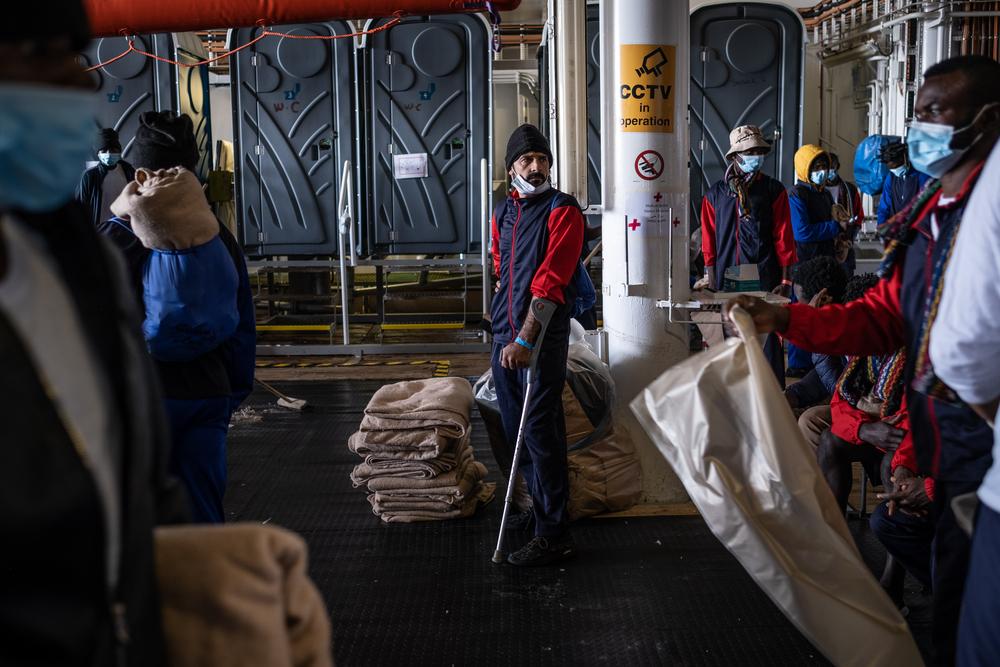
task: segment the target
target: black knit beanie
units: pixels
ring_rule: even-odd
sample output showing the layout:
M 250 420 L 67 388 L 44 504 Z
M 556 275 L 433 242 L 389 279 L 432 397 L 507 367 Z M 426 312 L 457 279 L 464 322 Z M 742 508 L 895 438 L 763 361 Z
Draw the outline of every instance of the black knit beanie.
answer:
M 152 170 L 167 169 L 180 166 L 195 172 L 199 159 L 199 153 L 194 133 L 193 123 L 190 117 L 170 111 L 157 112 L 151 111 L 140 114 L 139 123 L 129 157 L 130 161 L 135 168 L 143 168 Z
M 50 0 L 46 2 L 34 2 L 18 3 L 16 12 L 5 21 L 0 22 L 0 43 L 41 43 L 60 38 L 69 38 L 71 47 L 79 51 L 84 49 L 90 41 L 90 32 L 88 19 L 81 0 Z
M 104 152 L 121 152 L 122 148 L 119 136 L 116 130 L 112 128 L 102 128 L 97 131 L 93 141 L 93 149 L 95 153 Z
M 553 158 L 548 140 L 542 134 L 533 124 L 521 124 L 511 135 L 508 141 L 505 160 L 507 170 L 509 171 L 516 160 L 522 155 L 528 152 L 543 152 L 548 158 L 551 166 Z

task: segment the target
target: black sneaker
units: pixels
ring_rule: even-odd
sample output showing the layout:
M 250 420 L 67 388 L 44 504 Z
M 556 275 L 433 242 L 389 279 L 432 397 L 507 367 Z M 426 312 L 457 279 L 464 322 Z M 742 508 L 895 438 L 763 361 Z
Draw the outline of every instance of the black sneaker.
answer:
M 510 554 L 507 559 L 508 563 L 515 566 L 542 566 L 558 562 L 569 558 L 575 555 L 575 547 L 573 541 L 567 534 L 561 537 L 551 538 L 536 536 L 526 545 L 517 551 Z

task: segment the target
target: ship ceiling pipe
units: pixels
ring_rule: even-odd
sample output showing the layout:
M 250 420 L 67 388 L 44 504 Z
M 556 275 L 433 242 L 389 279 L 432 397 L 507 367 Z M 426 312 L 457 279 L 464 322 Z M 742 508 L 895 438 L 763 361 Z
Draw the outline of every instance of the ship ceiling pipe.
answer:
M 92 34 L 97 37 L 164 32 L 180 32 L 214 28 L 229 28 L 317 22 L 335 19 L 354 19 L 388 17 L 399 11 L 408 15 L 420 15 L 483 11 L 487 10 L 487 2 L 467 0 L 299 0 L 295 2 L 281 2 L 277 0 L 155 0 L 151 2 L 138 2 L 134 0 L 84 0 L 90 21 Z M 492 0 L 492 8 L 497 11 L 509 11 L 517 8 L 521 0 Z

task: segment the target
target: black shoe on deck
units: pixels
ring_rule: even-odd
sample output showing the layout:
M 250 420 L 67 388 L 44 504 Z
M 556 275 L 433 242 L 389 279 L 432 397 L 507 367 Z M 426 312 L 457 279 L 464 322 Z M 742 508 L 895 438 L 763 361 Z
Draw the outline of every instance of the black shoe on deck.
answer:
M 575 555 L 575 547 L 571 538 L 567 535 L 561 537 L 549 538 L 538 536 L 534 538 L 526 545 L 517 551 L 510 554 L 507 559 L 508 563 L 515 566 L 542 566 L 558 562 L 569 558 Z

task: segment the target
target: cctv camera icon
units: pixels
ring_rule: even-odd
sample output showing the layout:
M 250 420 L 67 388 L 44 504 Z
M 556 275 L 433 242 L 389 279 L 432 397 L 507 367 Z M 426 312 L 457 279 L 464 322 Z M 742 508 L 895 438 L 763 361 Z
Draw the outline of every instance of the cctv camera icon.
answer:
M 641 77 L 645 74 L 650 74 L 658 78 L 662 73 L 662 67 L 668 63 L 667 56 L 661 47 L 657 47 L 655 50 L 647 54 L 643 58 L 643 62 L 641 67 L 635 70 L 636 74 Z

